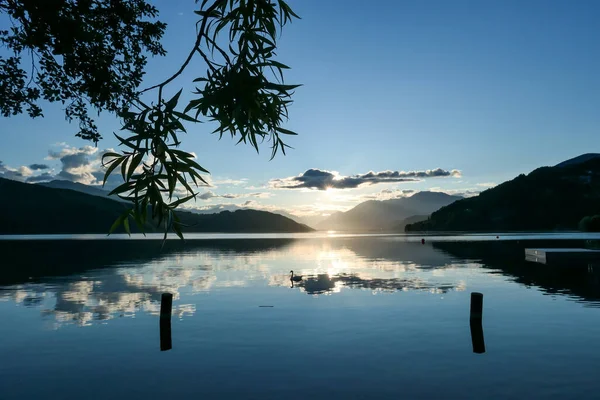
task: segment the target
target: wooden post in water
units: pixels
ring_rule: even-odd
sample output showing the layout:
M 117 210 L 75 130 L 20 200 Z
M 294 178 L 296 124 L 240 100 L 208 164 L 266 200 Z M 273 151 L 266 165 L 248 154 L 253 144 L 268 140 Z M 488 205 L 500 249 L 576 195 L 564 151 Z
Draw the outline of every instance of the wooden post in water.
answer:
M 163 293 L 161 297 L 161 301 L 160 316 L 161 319 L 168 318 L 169 320 L 171 319 L 173 295 L 170 293 Z
M 161 297 L 160 320 L 160 351 L 166 351 L 172 349 L 171 324 L 172 305 L 173 295 L 170 293 L 163 293 Z
M 477 320 L 482 321 L 483 303 L 483 293 L 473 292 L 471 293 L 470 314 L 470 320 Z

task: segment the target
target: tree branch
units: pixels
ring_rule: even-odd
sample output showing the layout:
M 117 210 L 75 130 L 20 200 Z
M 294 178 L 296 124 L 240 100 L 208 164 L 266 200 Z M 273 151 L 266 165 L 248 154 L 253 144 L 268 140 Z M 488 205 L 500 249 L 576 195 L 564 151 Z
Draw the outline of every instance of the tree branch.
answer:
M 205 11 L 206 13 L 204 17 L 195 43 L 192 49 L 184 62 L 177 72 L 167 79 L 161 83 L 145 89 L 138 94 L 142 94 L 153 89 L 162 88 L 171 82 L 184 72 L 191 61 L 196 51 L 199 47 L 205 31 L 209 15 L 218 7 L 219 3 L 218 0 Z

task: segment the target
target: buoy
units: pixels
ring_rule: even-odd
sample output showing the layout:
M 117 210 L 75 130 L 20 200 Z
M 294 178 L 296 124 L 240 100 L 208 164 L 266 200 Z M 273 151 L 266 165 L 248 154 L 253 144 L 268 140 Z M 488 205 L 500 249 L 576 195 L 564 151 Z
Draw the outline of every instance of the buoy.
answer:
M 425 244 L 425 240 L 423 237 L 421 240 L 422 245 L 423 244 Z

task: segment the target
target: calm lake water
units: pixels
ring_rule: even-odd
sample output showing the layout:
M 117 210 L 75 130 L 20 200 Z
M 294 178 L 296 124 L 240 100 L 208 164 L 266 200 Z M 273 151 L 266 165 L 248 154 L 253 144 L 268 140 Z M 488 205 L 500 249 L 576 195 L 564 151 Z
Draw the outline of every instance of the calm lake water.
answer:
M 194 398 L 257 399 L 540 398 L 596 398 L 600 357 L 600 269 L 588 265 L 554 268 L 524 262 L 524 247 L 580 247 L 597 243 L 599 235 L 564 234 L 560 235 L 480 235 L 427 237 L 423 246 L 419 236 L 245 235 L 204 235 L 188 242 L 145 240 L 99 240 L 94 236 L 32 240 L 0 240 L 1 264 L 0 291 L 0 399 L 105 399 Z M 469 300 L 471 291 L 484 293 L 483 333 L 469 324 Z M 159 323 L 161 293 L 173 293 L 172 324 Z M 292 285 L 288 276 L 291 269 L 304 279 Z M 485 342 L 485 353 L 474 353 L 472 333 L 479 348 Z

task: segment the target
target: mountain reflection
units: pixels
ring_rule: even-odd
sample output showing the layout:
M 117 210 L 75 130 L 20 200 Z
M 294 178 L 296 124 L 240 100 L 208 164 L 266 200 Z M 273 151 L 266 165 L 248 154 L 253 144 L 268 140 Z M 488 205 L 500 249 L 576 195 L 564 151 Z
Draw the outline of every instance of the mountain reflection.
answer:
M 535 286 L 543 293 L 549 295 L 566 295 L 594 307 L 600 307 L 600 265 L 574 264 L 567 266 L 549 266 L 525 261 L 524 248 L 542 248 L 546 247 L 581 248 L 590 245 L 583 240 L 553 241 L 531 240 L 526 242 L 513 241 L 509 242 L 475 242 L 468 244 L 455 242 L 433 243 L 434 247 L 451 255 L 458 258 L 474 260 L 481 263 L 483 267 L 490 269 L 492 273 L 501 274 L 508 277 L 516 282 L 529 287 Z
M 26 252 L 22 243 L 0 243 L 0 250 L 6 255 L 8 262 L 0 289 L 0 301 L 9 301 L 28 308 L 36 308 L 56 328 L 66 324 L 85 326 L 98 322 L 103 323 L 115 318 L 133 317 L 140 313 L 158 316 L 160 311 L 160 297 L 165 291 L 174 295 L 173 314 L 174 318 L 186 318 L 195 314 L 197 293 L 239 290 L 251 286 L 290 287 L 288 271 L 292 268 L 306 278 L 295 285 L 298 290 L 312 295 L 336 293 L 346 288 L 388 292 L 419 290 L 439 293 L 466 289 L 466 283 L 451 272 L 466 268 L 468 264 L 457 262 L 445 252 L 419 243 L 406 243 L 380 238 L 337 238 L 324 240 L 238 240 L 191 242 L 185 245 L 172 245 L 161 252 L 159 242 L 141 241 L 116 242 L 110 241 L 80 241 L 28 242 Z M 63 264 L 56 264 L 59 259 Z

